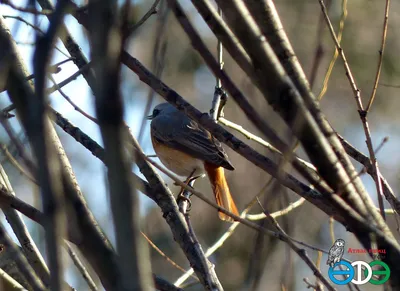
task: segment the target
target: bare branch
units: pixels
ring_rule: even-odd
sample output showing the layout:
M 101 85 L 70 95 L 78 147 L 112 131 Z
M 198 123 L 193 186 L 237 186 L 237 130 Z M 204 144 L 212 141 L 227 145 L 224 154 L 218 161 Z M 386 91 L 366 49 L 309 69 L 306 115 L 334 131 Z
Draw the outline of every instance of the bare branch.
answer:
M 385 14 L 384 18 L 381 45 L 379 52 L 379 56 L 377 70 L 374 84 L 370 98 L 370 99 L 367 106 L 365 110 L 368 113 L 374 101 L 377 89 L 379 83 L 381 70 L 386 41 L 387 36 L 388 24 L 390 5 L 390 0 L 386 0 Z

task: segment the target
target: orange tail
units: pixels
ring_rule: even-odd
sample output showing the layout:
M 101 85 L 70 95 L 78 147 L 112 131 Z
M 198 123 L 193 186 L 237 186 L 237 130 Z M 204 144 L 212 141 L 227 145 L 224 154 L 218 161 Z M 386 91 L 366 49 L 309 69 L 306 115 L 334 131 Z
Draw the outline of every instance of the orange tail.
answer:
M 204 165 L 213 189 L 217 204 L 222 207 L 234 214 L 239 216 L 239 214 L 230 192 L 224 173 L 224 169 L 221 167 L 217 167 L 206 162 Z M 219 217 L 221 220 L 233 222 L 234 220 L 226 214 L 219 212 Z

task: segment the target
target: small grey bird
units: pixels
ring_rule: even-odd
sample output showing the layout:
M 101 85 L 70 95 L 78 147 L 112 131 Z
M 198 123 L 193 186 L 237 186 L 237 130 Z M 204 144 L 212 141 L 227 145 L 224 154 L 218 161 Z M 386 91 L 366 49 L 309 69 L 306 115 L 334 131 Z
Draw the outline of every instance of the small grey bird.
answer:
M 327 262 L 326 263 L 326 264 L 331 266 L 332 267 L 341 260 L 344 252 L 345 241 L 342 239 L 337 239 L 331 248 L 330 248 Z

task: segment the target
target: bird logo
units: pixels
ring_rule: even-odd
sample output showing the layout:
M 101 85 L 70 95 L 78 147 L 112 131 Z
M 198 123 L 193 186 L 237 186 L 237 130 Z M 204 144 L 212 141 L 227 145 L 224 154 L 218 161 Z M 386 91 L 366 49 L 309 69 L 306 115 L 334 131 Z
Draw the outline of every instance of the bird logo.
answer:
M 328 259 L 326 263 L 328 265 L 331 267 L 332 267 L 341 260 L 344 252 L 345 241 L 342 239 L 337 239 L 332 246 L 329 251 Z

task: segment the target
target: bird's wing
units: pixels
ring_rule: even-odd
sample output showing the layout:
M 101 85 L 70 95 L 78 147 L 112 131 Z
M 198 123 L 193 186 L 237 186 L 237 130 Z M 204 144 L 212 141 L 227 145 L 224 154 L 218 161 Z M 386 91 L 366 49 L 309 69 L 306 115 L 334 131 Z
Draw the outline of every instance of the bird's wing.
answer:
M 338 257 L 342 255 L 343 253 L 343 248 L 341 247 L 337 247 L 333 250 L 332 254 L 334 257 Z
M 151 128 L 153 136 L 157 141 L 165 145 L 182 151 L 196 158 L 215 165 L 223 167 L 230 170 L 234 169 L 229 160 L 220 142 L 213 137 L 208 131 L 203 129 L 195 122 L 183 114 L 177 114 L 172 117 L 164 118 L 161 116 L 154 119 L 151 125 Z
M 330 249 L 328 254 L 328 258 L 329 262 L 331 260 L 336 256 L 335 253 L 336 248 L 334 244 Z

